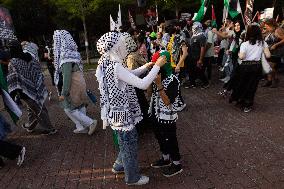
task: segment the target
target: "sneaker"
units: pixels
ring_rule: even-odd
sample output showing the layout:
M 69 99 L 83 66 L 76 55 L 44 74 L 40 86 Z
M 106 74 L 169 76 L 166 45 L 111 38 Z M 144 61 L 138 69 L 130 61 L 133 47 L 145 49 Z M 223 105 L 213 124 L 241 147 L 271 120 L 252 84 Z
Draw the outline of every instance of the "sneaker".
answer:
M 38 123 L 37 119 L 35 119 L 29 124 L 30 123 L 26 123 L 22 124 L 22 128 L 24 128 L 27 132 L 32 133 L 37 125 Z
M 148 183 L 149 181 L 149 177 L 145 176 L 141 176 L 139 180 L 137 182 L 133 183 L 127 183 L 127 185 L 144 185 Z
M 52 135 L 57 133 L 59 131 L 56 129 L 53 129 L 49 130 L 45 130 L 40 133 L 43 135 Z
M 253 109 L 249 107 L 245 107 L 243 110 L 244 113 L 248 113 Z
M 18 157 L 17 165 L 20 166 L 23 164 L 25 157 L 26 150 L 25 147 L 22 147 L 22 149 Z
M 165 160 L 162 158 L 159 160 L 158 160 L 150 165 L 152 166 L 150 167 L 157 168 L 167 167 L 171 165 L 171 161 L 169 160 Z
M 77 129 L 73 130 L 73 133 L 78 134 L 84 134 L 88 133 L 88 130 L 84 128 L 85 129 Z
M 117 174 L 123 174 L 124 173 L 124 169 L 118 170 L 117 170 L 113 168 L 112 169 L 112 173 Z
M 95 132 L 97 124 L 97 120 L 94 120 L 94 121 L 89 127 L 88 135 L 91 135 Z
M 164 169 L 163 171 L 163 175 L 166 177 L 171 177 L 180 173 L 183 171 L 182 166 L 181 164 L 176 165 L 172 163 L 170 167 Z

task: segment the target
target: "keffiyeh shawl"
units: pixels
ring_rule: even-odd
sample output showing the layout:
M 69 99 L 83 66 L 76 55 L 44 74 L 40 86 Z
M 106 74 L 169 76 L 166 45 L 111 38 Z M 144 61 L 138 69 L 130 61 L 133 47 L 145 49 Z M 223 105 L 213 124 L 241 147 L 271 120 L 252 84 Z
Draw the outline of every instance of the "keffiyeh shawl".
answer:
M 54 65 L 55 69 L 54 80 L 57 85 L 59 80 L 59 75 L 61 66 L 65 63 L 77 63 L 81 71 L 83 71 L 83 66 L 80 53 L 78 52 L 78 48 L 74 40 L 69 32 L 65 30 L 56 30 L 54 33 L 53 38 L 54 42 L 53 46 L 54 52 Z
M 128 33 L 109 32 L 105 34 L 98 40 L 97 45 L 98 52 L 102 55 L 98 62 L 99 64 L 96 71 L 96 76 L 99 83 L 101 112 L 101 118 L 104 122 L 104 124 L 112 126 L 112 129 L 125 131 L 133 129 L 138 122 L 142 120 L 142 115 L 134 87 L 122 81 L 117 78 L 117 72 L 116 67 L 120 64 L 124 65 L 123 63 L 129 53 L 133 51 L 137 48 L 136 44 Z
M 7 79 L 9 93 L 10 93 L 16 90 L 20 90 L 25 94 L 32 99 L 41 106 L 42 106 L 48 94 L 48 92 L 45 86 L 44 81 L 44 77 L 41 71 L 41 67 L 39 63 L 33 58 L 30 62 L 27 62 L 19 58 L 12 58 L 9 63 Z
M 203 31 L 203 28 L 201 23 L 199 22 L 194 22 L 192 27 L 193 37 L 196 36 L 201 35 L 205 35 Z
M 34 58 L 38 61 L 39 61 L 38 50 L 39 49 L 37 45 L 35 43 L 29 42 L 24 42 L 22 48 L 23 48 L 23 52 L 26 53 L 28 53 Z

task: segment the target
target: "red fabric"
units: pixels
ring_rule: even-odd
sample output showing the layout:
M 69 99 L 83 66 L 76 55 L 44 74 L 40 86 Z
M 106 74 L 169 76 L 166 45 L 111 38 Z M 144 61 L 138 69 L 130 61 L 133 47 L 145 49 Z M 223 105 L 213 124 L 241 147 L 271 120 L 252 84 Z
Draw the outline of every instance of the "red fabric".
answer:
M 160 57 L 160 52 L 158 51 L 152 55 L 152 59 L 151 60 L 152 62 L 156 62 L 159 57 Z

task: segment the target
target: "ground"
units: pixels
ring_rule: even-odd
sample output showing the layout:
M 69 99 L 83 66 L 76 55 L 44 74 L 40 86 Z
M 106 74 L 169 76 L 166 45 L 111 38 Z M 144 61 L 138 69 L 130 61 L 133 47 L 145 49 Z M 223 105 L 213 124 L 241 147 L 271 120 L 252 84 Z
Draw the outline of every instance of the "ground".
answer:
M 258 188 L 269 189 L 279 189 L 284 188 L 284 95 L 283 81 L 280 83 L 280 87 L 276 89 L 266 88 L 258 88 L 254 110 L 249 113 L 244 113 L 216 93 L 221 89 L 221 83 L 215 78 L 209 89 L 182 89 L 183 95 L 187 104 L 187 109 L 180 113 L 177 123 L 178 131 L 178 137 L 184 170 L 180 175 L 170 178 L 163 177 L 160 170 L 151 168 L 150 163 L 160 157 L 157 143 L 151 130 L 144 132 L 139 139 L 139 162 L 142 173 L 150 176 L 150 184 L 143 186 L 143 189 L 209 189 L 213 188 L 224 189 L 232 188 L 237 189 L 245 188 L 254 189 Z M 20 127 L 15 127 L 15 132 L 9 137 L 9 141 L 24 145 L 27 149 L 26 159 L 22 167 L 17 167 L 15 161 L 6 161 L 6 166 L 0 170 L 0 188 L 7 189 L 39 189 L 63 188 L 70 189 L 81 189 L 85 188 L 104 189 L 118 189 L 129 188 L 124 184 L 123 175 L 117 176 L 111 173 L 111 168 L 116 156 L 117 151 L 113 144 L 111 128 L 102 131 L 102 122 L 99 121 L 98 130 L 92 137 L 82 134 L 73 134 L 74 124 L 68 119 L 60 108 L 55 96 L 56 92 L 47 75 L 47 85 L 54 95 L 50 102 L 46 102 L 53 125 L 60 131 L 54 136 L 42 136 L 36 133 L 32 134 L 27 133 Z M 97 84 L 94 71 L 85 73 L 88 87 L 98 96 Z M 99 106 L 91 104 L 88 108 L 88 114 L 96 119 L 100 119 Z M 284 77 L 282 75 L 280 80 L 284 81 Z M 24 117 L 20 122 L 24 121 Z

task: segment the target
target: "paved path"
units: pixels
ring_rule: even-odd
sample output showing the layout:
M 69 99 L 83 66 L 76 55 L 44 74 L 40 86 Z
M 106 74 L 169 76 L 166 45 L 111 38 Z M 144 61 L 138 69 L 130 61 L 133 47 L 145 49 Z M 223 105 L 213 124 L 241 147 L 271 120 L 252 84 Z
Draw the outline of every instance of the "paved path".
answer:
M 164 178 L 159 170 L 150 168 L 149 164 L 159 157 L 158 146 L 151 132 L 146 132 L 140 137 L 139 160 L 142 172 L 150 176 L 150 183 L 142 189 L 176 189 L 209 189 L 214 188 L 223 189 L 234 188 L 238 189 L 245 188 L 254 189 L 258 188 L 269 189 L 279 189 L 284 188 L 284 86 L 283 81 L 278 89 L 269 89 L 259 88 L 256 99 L 255 110 L 247 114 L 241 111 L 216 94 L 221 87 L 220 83 L 215 81 L 210 88 L 205 90 L 198 89 L 184 89 L 183 94 L 188 105 L 186 110 L 181 113 L 177 124 L 178 128 L 178 136 L 184 172 L 178 176 L 171 178 Z M 53 136 L 42 136 L 35 134 L 27 134 L 20 128 L 16 128 L 16 132 L 8 139 L 27 147 L 27 157 L 23 166 L 18 168 L 13 161 L 7 161 L 7 166 L 0 171 L 0 189 L 27 189 L 31 188 L 36 189 L 57 189 L 61 188 L 72 189 L 94 188 L 99 189 L 119 189 L 128 188 L 124 183 L 122 176 L 116 176 L 111 173 L 111 167 L 116 155 L 116 150 L 113 145 L 110 128 L 106 132 L 100 128 L 93 136 L 81 135 L 76 135 L 72 133 L 74 126 L 66 117 L 57 104 L 56 99 L 52 99 L 47 105 L 53 124 L 59 129 L 59 133 Z M 87 72 L 86 77 L 88 86 L 98 94 L 93 72 Z M 87 112 L 94 117 L 99 118 L 99 108 L 90 105 Z M 46 84 L 51 88 L 49 79 Z

